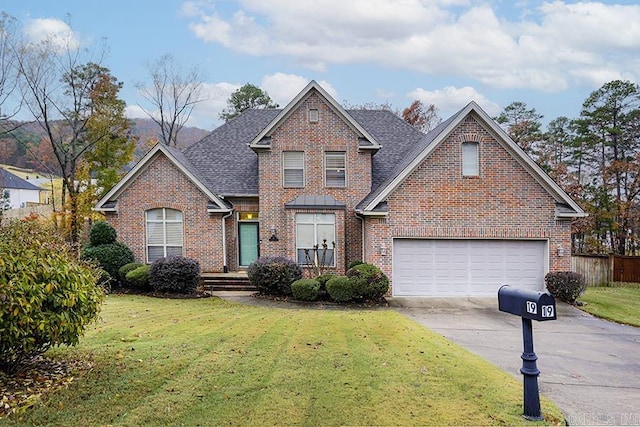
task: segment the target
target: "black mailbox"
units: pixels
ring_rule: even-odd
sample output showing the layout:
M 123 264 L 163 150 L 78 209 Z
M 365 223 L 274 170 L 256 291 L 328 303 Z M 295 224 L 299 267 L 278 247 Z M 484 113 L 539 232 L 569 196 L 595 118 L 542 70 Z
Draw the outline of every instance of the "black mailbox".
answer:
M 556 312 L 555 299 L 551 295 L 542 292 L 525 290 L 514 287 L 508 285 L 504 285 L 499 289 L 498 294 L 499 310 L 519 316 L 523 318 L 539 321 L 556 320 Z

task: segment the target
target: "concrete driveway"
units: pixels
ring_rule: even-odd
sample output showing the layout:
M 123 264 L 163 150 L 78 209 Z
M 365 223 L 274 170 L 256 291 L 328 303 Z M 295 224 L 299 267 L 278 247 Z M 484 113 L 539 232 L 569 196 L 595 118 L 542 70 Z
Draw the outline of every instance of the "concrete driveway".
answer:
M 598 319 L 566 304 L 557 302 L 557 321 L 533 322 L 534 350 L 538 357 L 537 365 L 541 373 L 538 379 L 540 392 L 556 402 L 565 414 L 569 425 L 640 425 L 640 329 Z M 391 307 L 521 379 L 520 368 L 522 364 L 520 357 L 523 347 L 521 321 L 519 317 L 497 311 L 497 297 L 492 299 L 478 298 L 463 299 L 453 298 L 388 298 Z

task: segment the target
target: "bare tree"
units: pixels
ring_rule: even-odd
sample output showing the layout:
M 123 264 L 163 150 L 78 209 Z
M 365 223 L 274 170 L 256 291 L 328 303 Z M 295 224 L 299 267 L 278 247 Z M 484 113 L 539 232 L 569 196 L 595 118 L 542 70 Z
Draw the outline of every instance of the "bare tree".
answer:
M 96 55 L 80 47 L 69 37 L 62 44 L 59 39 L 51 38 L 39 43 L 23 43 L 17 56 L 20 75 L 20 86 L 24 104 L 41 127 L 59 165 L 63 183 L 63 188 L 61 204 L 66 207 L 69 219 L 69 237 L 72 242 L 79 243 L 81 220 L 78 213 L 79 194 L 81 190 L 78 175 L 78 169 L 88 154 L 92 153 L 96 146 L 106 140 L 112 141 L 114 151 L 119 149 L 113 136 L 123 134 L 119 126 L 91 126 L 101 110 L 104 81 L 118 89 L 122 86 L 110 73 L 108 69 L 100 65 L 106 49 L 102 48 Z
M 414 100 L 411 105 L 403 110 L 402 114 L 402 118 L 418 130 L 424 133 L 428 132 L 440 124 L 443 120 L 439 117 L 437 108 L 434 104 L 430 104 L 427 108 L 420 100 Z
M 16 19 L 3 12 L 0 15 L 0 137 L 14 129 L 17 125 L 10 120 L 19 112 L 21 106 L 19 97 L 14 97 L 18 90 L 16 55 Z M 8 105 L 12 101 L 16 102 L 12 105 Z
M 183 69 L 171 54 L 166 54 L 148 63 L 147 68 L 151 80 L 150 84 L 141 83 L 135 84 L 142 96 L 152 107 L 148 109 L 141 108 L 160 128 L 159 136 L 163 143 L 170 146 L 177 146 L 179 133 L 189 119 L 196 104 L 204 100 L 201 96 L 202 77 L 200 71 L 195 67 L 187 70 Z

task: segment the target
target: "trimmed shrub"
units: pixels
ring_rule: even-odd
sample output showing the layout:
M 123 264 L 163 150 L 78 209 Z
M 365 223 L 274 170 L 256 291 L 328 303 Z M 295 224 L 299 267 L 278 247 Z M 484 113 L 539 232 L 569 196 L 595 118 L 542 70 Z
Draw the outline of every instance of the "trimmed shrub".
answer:
M 575 272 L 567 271 L 561 272 L 550 272 L 545 277 L 545 284 L 548 290 L 554 297 L 570 304 L 577 304 L 577 299 L 586 289 L 586 283 L 583 275 Z
M 320 284 L 317 280 L 313 279 L 298 279 L 291 284 L 291 288 L 294 299 L 304 301 L 314 301 L 318 299 L 320 290 Z
M 351 301 L 353 298 L 353 291 L 352 284 L 349 278 L 345 276 L 337 276 L 327 281 L 326 285 L 327 291 L 331 299 L 336 302 L 342 303 Z
M 96 246 L 115 243 L 117 239 L 117 232 L 111 225 L 104 221 L 95 221 L 92 225 L 89 231 L 89 246 Z
M 325 273 L 321 275 L 319 275 L 316 279 L 320 285 L 319 298 L 325 298 L 328 294 L 326 288 L 326 283 L 331 279 L 337 276 L 336 275 L 335 273 Z
M 347 269 L 348 270 L 356 266 L 357 265 L 364 264 L 364 262 L 360 260 L 356 260 L 352 261 L 348 264 Z
M 261 294 L 267 295 L 282 296 L 291 295 L 291 284 L 302 277 L 302 269 L 298 264 L 291 260 L 284 257 L 261 257 L 249 265 L 247 272 L 251 285 L 257 288 Z
M 144 264 L 136 262 L 134 262 L 126 264 L 119 268 L 118 272 L 119 274 L 119 278 L 124 281 L 126 280 L 126 276 L 129 272 L 134 270 L 142 266 Z
M 358 264 L 347 271 L 346 275 L 350 279 L 354 294 L 354 298 L 372 301 L 377 301 L 385 295 L 389 287 L 389 281 L 387 277 L 377 266 L 370 264 Z
M 188 294 L 196 292 L 200 278 L 200 266 L 198 261 L 196 260 L 181 256 L 172 256 L 158 259 L 152 263 L 149 272 L 149 282 L 154 291 L 161 292 L 172 292 Z
M 149 278 L 150 274 L 150 265 L 140 265 L 139 267 L 130 271 L 126 275 L 126 281 L 130 286 L 143 289 L 150 288 L 150 282 Z
M 81 257 L 84 260 L 95 260 L 105 272 L 108 273 L 111 278 L 118 278 L 119 269 L 123 266 L 134 261 L 134 254 L 127 246 L 120 242 L 114 242 L 116 243 L 105 244 L 94 246 L 88 246 L 83 249 Z
M 54 346 L 77 344 L 87 325 L 97 317 L 104 294 L 102 288 L 96 285 L 101 273 L 100 269 L 79 260 L 72 252 L 69 246 L 54 228 L 35 221 L 13 221 L 0 227 L 0 313 L 0 369 L 11 375 L 20 372 L 38 356 Z

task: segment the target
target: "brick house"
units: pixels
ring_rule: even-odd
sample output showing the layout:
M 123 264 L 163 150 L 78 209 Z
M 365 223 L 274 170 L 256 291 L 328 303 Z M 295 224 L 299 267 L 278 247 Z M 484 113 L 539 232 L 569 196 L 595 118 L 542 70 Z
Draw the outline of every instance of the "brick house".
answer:
M 95 206 L 118 231 L 119 238 L 133 250 L 138 260 L 144 262 L 175 253 L 198 259 L 204 272 L 241 271 L 260 255 L 282 255 L 308 265 L 310 249 L 326 240 L 325 263 L 341 275 L 350 261 L 361 260 L 378 265 L 391 279 L 393 296 L 495 296 L 500 285 L 507 283 L 533 289 L 543 289 L 543 276 L 549 271 L 570 270 L 570 221 L 587 214 L 526 155 L 480 107 L 472 102 L 424 136 L 388 110 L 345 110 L 314 80 L 283 109 L 247 110 L 183 152 L 158 144 Z

